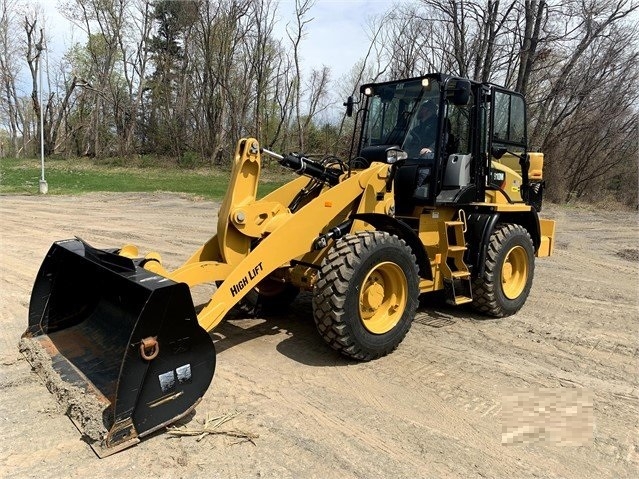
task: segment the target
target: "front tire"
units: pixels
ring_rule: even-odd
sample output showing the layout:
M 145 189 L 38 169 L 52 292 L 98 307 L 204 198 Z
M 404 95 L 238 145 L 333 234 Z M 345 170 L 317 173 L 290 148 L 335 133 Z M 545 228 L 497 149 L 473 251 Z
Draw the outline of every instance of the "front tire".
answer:
M 381 231 L 367 231 L 348 235 L 337 241 L 321 264 L 319 279 L 315 287 L 313 298 L 313 314 L 320 335 L 332 348 L 349 357 L 363 361 L 379 358 L 395 350 L 407 333 L 413 321 L 418 303 L 418 272 L 415 257 L 405 242 L 397 237 Z
M 529 294 L 532 285 L 534 273 L 534 249 L 532 240 L 526 229 L 520 225 L 514 224 L 503 224 L 498 226 L 492 234 L 488 245 L 483 275 L 473 280 L 473 307 L 480 312 L 496 317 L 504 317 L 516 313 L 524 304 Z

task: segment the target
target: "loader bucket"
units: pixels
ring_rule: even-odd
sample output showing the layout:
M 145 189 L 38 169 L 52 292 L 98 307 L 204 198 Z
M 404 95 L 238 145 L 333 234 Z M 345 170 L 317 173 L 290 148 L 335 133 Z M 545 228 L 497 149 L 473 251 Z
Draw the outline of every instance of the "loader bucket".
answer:
M 98 455 L 103 457 L 135 444 L 142 437 L 187 415 L 204 395 L 213 377 L 215 365 L 215 350 L 211 337 L 198 323 L 188 286 L 150 272 L 139 266 L 136 261 L 105 250 L 95 249 L 79 239 L 54 242 L 40 269 L 33 288 L 29 310 L 29 325 L 21 342 L 21 349 L 38 372 L 42 373 L 49 388 L 66 407 L 68 414 Z

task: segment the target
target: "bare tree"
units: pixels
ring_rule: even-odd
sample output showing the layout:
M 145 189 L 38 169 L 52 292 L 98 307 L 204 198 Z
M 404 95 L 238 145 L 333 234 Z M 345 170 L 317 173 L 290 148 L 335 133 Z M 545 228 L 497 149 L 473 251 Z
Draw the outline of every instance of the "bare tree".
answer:
M 87 33 L 86 44 L 72 46 L 49 85 L 45 112 L 37 95 L 40 54 L 44 40 L 40 16 L 33 10 L 23 19 L 15 16 L 15 0 L 0 0 L 0 120 L 14 152 L 36 135 L 39 115 L 44 115 L 46 151 L 94 155 L 145 153 L 170 154 L 190 164 L 195 155 L 222 165 L 230 156 L 237 138 L 256 135 L 267 146 L 327 153 L 347 151 L 353 119 L 341 118 L 338 123 L 324 113 L 331 102 L 329 91 L 338 87 L 342 98 L 356 93 L 362 83 L 440 71 L 486 82 L 496 82 L 527 94 L 530 146 L 544 150 L 550 197 L 561 201 L 576 197 L 590 199 L 597 190 L 629 194 L 625 178 L 636 178 L 636 165 L 626 159 L 637 154 L 636 127 L 639 93 L 639 31 L 636 0 L 569 0 L 563 3 L 546 0 L 425 0 L 395 5 L 369 25 L 371 42 L 363 52 L 362 60 L 338 83 L 332 82 L 329 66 L 310 68 L 303 56 L 303 41 L 313 23 L 314 0 L 296 0 L 293 20 L 287 25 L 285 41 L 273 37 L 278 8 L 275 0 L 66 0 L 63 12 Z M 30 70 L 31 96 L 21 96 L 16 86 L 21 61 Z
M 305 34 L 305 30 L 309 23 L 313 22 L 313 18 L 308 18 L 308 14 L 314 4 L 314 0 L 295 0 L 295 22 L 294 26 L 287 26 L 287 34 L 292 44 L 295 73 L 295 78 L 292 87 L 294 92 L 297 130 L 300 150 L 304 151 L 304 133 L 302 125 L 301 102 L 302 104 L 301 85 L 301 80 L 302 76 L 301 69 L 300 46 Z
M 122 61 L 122 73 L 126 81 L 128 98 L 122 108 L 122 139 L 120 147 L 121 154 L 127 155 L 133 152 L 135 136 L 138 123 L 138 111 L 141 110 L 146 83 L 147 70 L 149 65 L 149 50 L 147 46 L 147 41 L 150 36 L 152 26 L 151 15 L 151 0 L 135 0 L 127 11 L 127 20 L 117 32 L 116 38 L 119 49 L 119 56 Z
M 521 30 L 519 68 L 515 88 L 515 90 L 526 94 L 528 85 L 540 40 L 541 28 L 547 17 L 546 0 L 525 0 L 524 5 L 524 24 Z
M 576 68 L 589 48 L 598 40 L 606 38 L 612 31 L 617 23 L 639 9 L 639 4 L 634 4 L 629 0 L 619 0 L 612 2 L 607 0 L 599 1 L 594 0 L 590 2 L 575 3 L 576 14 L 573 38 L 569 39 L 573 49 L 571 54 L 562 64 L 554 76 L 552 85 L 547 93 L 540 103 L 538 114 L 539 118 L 546 118 L 551 110 L 560 113 L 552 122 L 540 121 L 536 123 L 532 136 L 535 140 L 543 145 L 544 139 L 550 132 L 551 125 L 556 127 L 568 110 L 561 103 L 580 101 L 579 97 L 571 94 L 572 90 L 567 88 L 570 78 L 576 73 Z
M 20 58 L 18 30 L 18 16 L 16 12 L 16 0 L 0 0 L 0 83 L 2 102 L 0 102 L 0 125 L 4 125 L 8 131 L 8 140 L 11 145 L 10 149 L 3 146 L 3 154 L 19 155 L 22 150 L 18 142 L 20 137 L 25 139 L 25 118 L 20 103 L 16 87 L 16 81 L 20 71 Z M 0 138 L 0 142 L 4 142 L 4 139 Z
M 34 11 L 33 16 L 25 15 L 24 20 L 24 28 L 26 35 L 26 60 L 30 71 L 32 83 L 31 100 L 37 121 L 35 128 L 36 133 L 33 137 L 40 137 L 40 126 L 44 122 L 40 120 L 42 115 L 44 115 L 43 108 L 39 94 L 39 69 L 42 68 L 42 53 L 44 49 L 44 43 L 43 28 L 38 29 L 38 15 Z M 45 154 L 49 153 L 48 145 L 49 141 L 46 134 L 44 135 L 45 149 Z

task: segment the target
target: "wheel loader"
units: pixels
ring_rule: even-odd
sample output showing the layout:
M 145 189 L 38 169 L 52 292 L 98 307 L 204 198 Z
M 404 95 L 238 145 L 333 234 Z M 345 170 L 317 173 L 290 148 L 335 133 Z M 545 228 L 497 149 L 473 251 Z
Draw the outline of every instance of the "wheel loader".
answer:
M 34 284 L 29 307 L 29 321 L 20 346 L 27 357 L 43 371 L 46 361 L 62 381 L 52 388 L 67 401 L 69 414 L 100 458 L 126 448 L 148 435 L 188 415 L 203 397 L 213 377 L 216 361 L 214 342 L 209 334 L 234 307 L 243 304 L 281 307 L 300 291 L 312 292 L 313 315 L 320 337 L 332 348 L 355 360 L 368 361 L 387 355 L 399 346 L 411 327 L 420 295 L 441 291 L 450 305 L 465 305 L 487 316 L 502 317 L 514 314 L 525 304 L 533 282 L 535 257 L 549 256 L 553 250 L 555 222 L 539 218 L 544 188 L 543 154 L 527 149 L 526 104 L 522 95 L 497 86 L 437 73 L 415 78 L 362 85 L 358 100 L 350 96 L 344 106 L 356 125 L 348 161 L 329 156 L 319 161 L 297 153 L 282 155 L 261 148 L 256 139 L 246 138 L 238 141 L 228 189 L 220 207 L 216 233 L 175 270 L 167 270 L 157 252 L 143 254 L 133 245 L 100 250 L 77 238 L 54 242 L 44 259 Z M 266 154 L 300 175 L 259 200 L 256 196 L 262 159 Z M 197 313 L 189 289 L 199 284 L 211 284 L 211 300 Z M 427 136 L 420 136 L 420 108 L 431 107 Z M 94 417 L 89 420 L 82 403 L 68 399 L 74 395 L 90 399 Z

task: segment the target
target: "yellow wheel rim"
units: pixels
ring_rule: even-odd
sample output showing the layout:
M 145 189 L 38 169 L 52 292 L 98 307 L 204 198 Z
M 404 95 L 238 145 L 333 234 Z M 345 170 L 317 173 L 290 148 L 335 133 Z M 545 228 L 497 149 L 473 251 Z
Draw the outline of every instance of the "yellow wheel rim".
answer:
M 525 249 L 521 246 L 515 246 L 508 251 L 503 263 L 501 273 L 502 289 L 505 296 L 509 299 L 513 300 L 519 297 L 524 290 L 527 282 L 528 274 L 528 256 Z
M 408 285 L 406 277 L 403 271 L 397 264 L 390 262 L 385 262 L 377 265 L 368 273 L 362 284 L 359 299 L 359 311 L 364 327 L 373 334 L 383 334 L 393 329 L 400 319 L 406 306 Z

